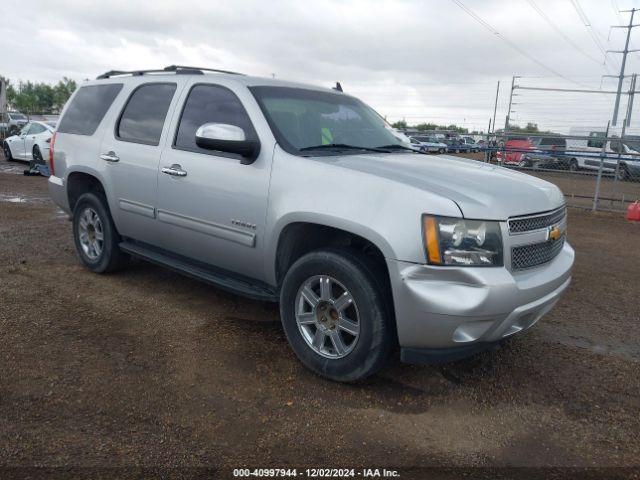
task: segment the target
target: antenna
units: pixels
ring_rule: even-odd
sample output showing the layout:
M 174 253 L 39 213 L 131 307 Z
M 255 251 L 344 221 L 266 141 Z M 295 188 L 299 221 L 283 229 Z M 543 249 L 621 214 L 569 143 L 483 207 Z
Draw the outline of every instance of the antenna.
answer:
M 342 86 L 341 86 L 340 82 L 336 82 L 335 88 L 334 86 L 333 89 L 340 92 L 343 92 Z

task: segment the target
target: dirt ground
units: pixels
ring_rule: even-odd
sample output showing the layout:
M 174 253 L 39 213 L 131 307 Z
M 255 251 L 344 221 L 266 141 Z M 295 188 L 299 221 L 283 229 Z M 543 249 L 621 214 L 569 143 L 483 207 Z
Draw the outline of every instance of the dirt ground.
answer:
M 19 475 L 24 467 L 59 468 L 54 475 L 74 466 L 82 477 L 128 476 L 131 468 L 160 468 L 187 477 L 199 468 L 272 467 L 395 467 L 408 479 L 415 467 L 600 467 L 595 476 L 640 475 L 640 224 L 625 223 L 620 214 L 594 214 L 571 208 L 569 215 L 569 240 L 578 252 L 572 286 L 557 307 L 531 330 L 495 351 L 444 366 L 413 366 L 401 364 L 396 356 L 380 374 L 359 385 L 342 385 L 323 380 L 303 368 L 287 345 L 275 306 L 247 300 L 143 262 L 116 274 L 96 275 L 81 267 L 75 256 L 69 220 L 49 201 L 44 177 L 22 177 L 23 164 L 0 162 L 0 466 Z

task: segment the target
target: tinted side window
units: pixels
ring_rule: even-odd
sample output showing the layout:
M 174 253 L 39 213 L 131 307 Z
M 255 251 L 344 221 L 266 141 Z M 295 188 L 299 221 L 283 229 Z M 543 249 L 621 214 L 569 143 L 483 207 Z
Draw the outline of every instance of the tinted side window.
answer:
M 74 97 L 59 125 L 58 132 L 83 135 L 93 135 L 107 111 L 122 88 L 122 84 L 106 84 L 102 85 L 85 86 L 81 88 Z
M 200 148 L 196 145 L 195 138 L 196 130 L 205 123 L 219 123 L 235 125 L 244 129 L 248 141 L 258 138 L 249 117 L 240 101 L 234 93 L 225 87 L 213 85 L 196 85 L 190 91 L 182 113 L 174 144 L 176 148 L 204 153 L 222 155 L 218 153 L 214 153 L 210 150 Z M 224 153 L 223 156 L 236 156 Z
M 566 140 L 562 138 L 551 137 L 542 139 L 542 145 L 557 146 L 565 146 L 566 144 Z
M 123 111 L 118 124 L 116 136 L 123 140 L 152 145 L 158 145 L 165 120 L 170 104 L 176 89 L 176 84 L 158 84 L 146 84 L 139 87 L 132 93 Z

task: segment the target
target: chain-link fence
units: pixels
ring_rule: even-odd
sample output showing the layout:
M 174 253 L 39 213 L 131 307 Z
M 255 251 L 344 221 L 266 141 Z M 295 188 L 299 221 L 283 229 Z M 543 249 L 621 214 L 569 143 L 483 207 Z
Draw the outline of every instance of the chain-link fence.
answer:
M 564 192 L 568 205 L 595 210 L 624 211 L 632 201 L 640 200 L 640 137 L 630 136 L 607 136 L 607 129 L 603 127 L 602 131 L 593 131 L 585 135 L 503 134 L 493 135 L 480 142 L 483 146 L 482 160 L 523 171 L 558 185 Z

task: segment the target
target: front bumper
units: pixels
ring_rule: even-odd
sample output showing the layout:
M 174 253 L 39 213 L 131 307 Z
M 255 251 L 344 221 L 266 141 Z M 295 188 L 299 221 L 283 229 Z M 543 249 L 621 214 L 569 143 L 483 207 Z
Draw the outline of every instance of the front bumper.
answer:
M 508 268 L 438 267 L 392 260 L 388 262 L 394 299 L 399 344 L 404 349 L 428 349 L 430 353 L 448 354 L 455 350 L 476 350 L 475 345 L 488 345 L 525 330 L 534 324 L 555 305 L 570 283 L 575 252 L 566 241 L 562 251 L 550 262 L 535 268 L 512 273 Z

